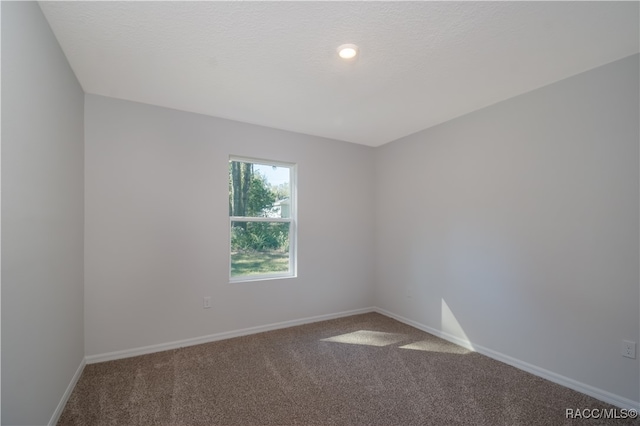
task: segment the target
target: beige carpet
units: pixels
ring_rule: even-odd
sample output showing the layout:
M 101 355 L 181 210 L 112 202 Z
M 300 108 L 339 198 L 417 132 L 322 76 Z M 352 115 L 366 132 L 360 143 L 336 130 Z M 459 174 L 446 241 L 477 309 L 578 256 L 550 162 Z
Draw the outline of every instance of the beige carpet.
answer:
M 565 408 L 614 408 L 594 399 L 465 349 L 381 315 L 371 313 L 110 362 L 87 365 L 59 421 L 58 425 L 463 425 L 489 425 L 638 424 L 628 420 L 565 420 Z

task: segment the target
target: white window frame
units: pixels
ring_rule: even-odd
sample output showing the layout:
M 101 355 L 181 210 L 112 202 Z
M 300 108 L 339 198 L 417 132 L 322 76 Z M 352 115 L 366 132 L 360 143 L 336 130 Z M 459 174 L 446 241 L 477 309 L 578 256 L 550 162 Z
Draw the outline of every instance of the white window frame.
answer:
M 241 216 L 229 216 L 228 229 L 228 241 L 229 259 L 228 263 L 229 271 L 229 283 L 245 282 L 289 278 L 293 278 L 297 277 L 297 164 L 258 158 L 244 157 L 231 155 L 228 162 L 234 162 L 232 161 L 288 168 L 289 172 L 290 200 L 290 213 L 288 218 L 249 217 Z M 289 223 L 289 269 L 287 272 L 263 274 L 258 274 L 235 276 L 230 275 L 232 271 L 231 264 L 231 222 L 245 222 Z

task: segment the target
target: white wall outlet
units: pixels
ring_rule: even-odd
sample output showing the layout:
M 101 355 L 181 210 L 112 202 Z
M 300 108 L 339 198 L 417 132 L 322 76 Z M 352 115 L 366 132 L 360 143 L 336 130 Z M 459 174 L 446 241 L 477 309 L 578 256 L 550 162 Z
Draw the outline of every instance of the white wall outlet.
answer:
M 207 296 L 208 297 L 204 297 L 203 302 L 203 308 L 208 309 L 206 308 L 211 308 L 211 297 Z
M 629 358 L 635 359 L 636 357 L 636 342 L 624 340 L 623 342 L 622 355 Z

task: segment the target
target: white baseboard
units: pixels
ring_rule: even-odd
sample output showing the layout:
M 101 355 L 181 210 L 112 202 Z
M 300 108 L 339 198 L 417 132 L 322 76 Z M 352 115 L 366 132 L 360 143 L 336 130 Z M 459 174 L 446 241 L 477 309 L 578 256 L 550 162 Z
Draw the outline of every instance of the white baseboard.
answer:
M 72 392 L 76 385 L 83 371 L 86 364 L 86 360 L 84 357 L 81 362 L 71 380 L 61 399 L 52 416 L 48 424 L 50 426 L 55 426 L 59 420 L 60 417 L 70 397 Z
M 225 332 L 171 342 L 88 356 L 83 361 L 75 375 L 49 424 L 55 425 L 84 367 L 85 363 L 89 364 L 126 358 L 222 340 L 311 323 L 371 312 L 376 312 L 456 344 L 527 372 L 621 408 L 640 410 L 640 402 L 632 400 L 572 379 L 476 344 L 469 341 L 425 325 L 378 307 L 366 308 L 287 321 Z
M 86 363 L 90 364 L 132 357 L 152 353 L 175 349 L 190 346 L 243 336 L 300 325 L 333 319 L 365 313 L 374 312 L 374 307 L 365 308 L 299 319 L 236 330 L 165 343 L 100 354 L 86 356 Z
M 629 399 L 595 387 L 577 381 L 545 369 L 514 358 L 468 341 L 401 316 L 381 308 L 375 307 L 374 311 L 431 334 L 453 343 L 517 368 L 566 387 L 577 391 L 602 401 L 621 408 L 640 410 L 640 402 Z

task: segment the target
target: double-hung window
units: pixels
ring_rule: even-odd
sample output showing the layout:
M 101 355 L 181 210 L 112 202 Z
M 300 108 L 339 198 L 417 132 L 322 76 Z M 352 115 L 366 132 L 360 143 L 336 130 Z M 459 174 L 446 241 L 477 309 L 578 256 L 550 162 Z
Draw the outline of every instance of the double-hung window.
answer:
M 291 277 L 296 276 L 296 168 L 294 164 L 246 158 L 230 157 L 229 164 L 229 209 L 230 231 L 230 281 L 245 281 L 274 278 Z

